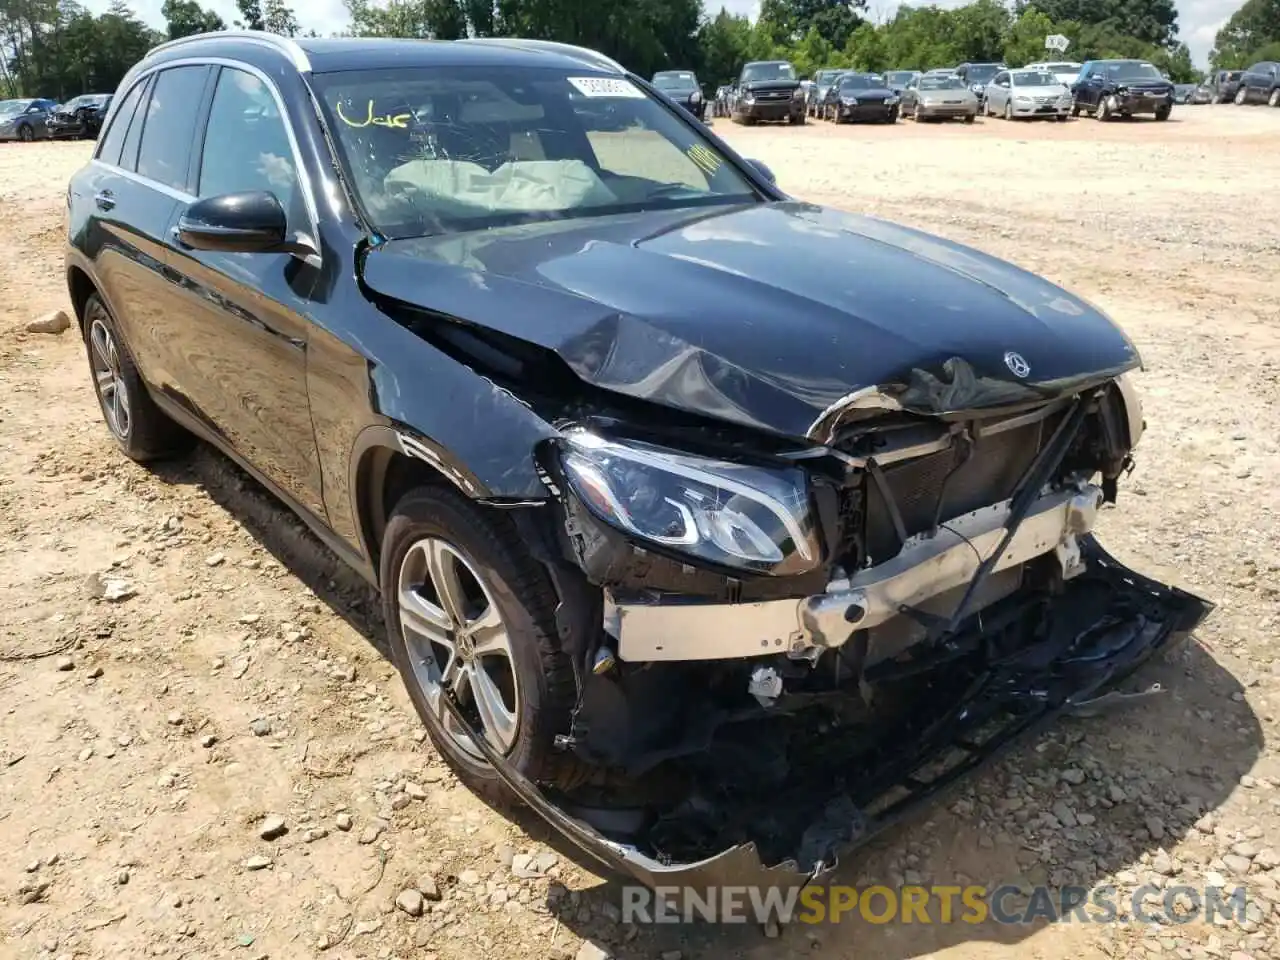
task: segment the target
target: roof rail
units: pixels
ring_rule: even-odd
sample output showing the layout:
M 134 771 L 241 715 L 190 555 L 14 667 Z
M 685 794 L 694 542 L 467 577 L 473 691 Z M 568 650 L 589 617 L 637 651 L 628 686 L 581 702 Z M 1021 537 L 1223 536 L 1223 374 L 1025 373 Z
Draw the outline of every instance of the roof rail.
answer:
M 224 30 L 194 34 L 162 43 L 150 49 L 143 59 L 147 59 L 160 52 L 174 49 L 191 43 L 214 40 L 226 40 L 253 43 L 272 48 L 287 55 L 295 67 L 301 71 L 308 71 L 312 68 L 307 54 L 298 43 L 291 38 L 265 31 L 251 30 Z
M 508 37 L 479 37 L 462 39 L 454 42 L 492 45 L 538 52 L 553 53 L 577 60 L 597 69 L 624 74 L 629 72 L 620 63 L 594 50 L 587 48 L 555 41 Z

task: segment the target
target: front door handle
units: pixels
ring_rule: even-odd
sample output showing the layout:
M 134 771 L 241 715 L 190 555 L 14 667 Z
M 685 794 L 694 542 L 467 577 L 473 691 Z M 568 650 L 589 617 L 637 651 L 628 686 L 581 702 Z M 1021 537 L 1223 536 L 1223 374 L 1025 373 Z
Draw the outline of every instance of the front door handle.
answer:
M 104 190 L 95 195 L 94 199 L 95 203 L 100 210 L 107 211 L 113 209 L 116 203 L 113 193 L 109 190 Z

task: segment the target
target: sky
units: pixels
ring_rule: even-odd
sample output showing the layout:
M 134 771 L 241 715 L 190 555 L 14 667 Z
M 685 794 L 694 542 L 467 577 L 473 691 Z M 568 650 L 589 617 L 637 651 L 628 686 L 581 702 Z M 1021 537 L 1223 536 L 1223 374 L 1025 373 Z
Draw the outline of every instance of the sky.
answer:
M 1194 61 L 1198 66 L 1207 67 L 1208 55 L 1218 30 L 1240 4 L 1242 0 L 1178 0 L 1180 39 L 1188 44 Z M 345 28 L 349 20 L 342 0 L 294 0 L 292 5 L 303 28 L 326 34 Z M 127 0 L 140 17 L 153 26 L 162 27 L 164 22 L 160 11 L 164 0 Z M 754 16 L 759 9 L 759 0 L 703 0 L 704 4 L 715 11 L 724 6 L 732 12 Z M 218 12 L 229 25 L 238 17 L 234 0 L 202 0 L 202 5 Z M 891 17 L 898 4 L 893 0 L 868 0 L 868 15 L 878 21 Z M 97 13 L 105 12 L 111 0 L 82 0 L 87 8 Z M 968 0 L 937 0 L 939 7 L 959 6 Z

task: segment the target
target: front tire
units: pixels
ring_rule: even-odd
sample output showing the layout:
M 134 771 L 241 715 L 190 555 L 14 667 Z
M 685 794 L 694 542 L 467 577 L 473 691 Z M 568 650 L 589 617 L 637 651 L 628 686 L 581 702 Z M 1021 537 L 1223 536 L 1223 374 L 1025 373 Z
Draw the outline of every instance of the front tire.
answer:
M 1105 122 L 1109 120 L 1112 115 L 1108 96 L 1102 95 L 1099 99 L 1097 107 L 1094 115 L 1097 120 Z
M 25 124 L 18 128 L 18 139 L 22 142 L 31 143 L 34 139 L 34 132 L 30 125 Z
M 1247 89 L 1243 86 L 1238 89 L 1234 99 L 1234 104 L 1238 106 L 1245 105 L 1247 98 Z
M 477 793 L 496 803 L 515 799 L 500 777 L 444 708 L 442 691 L 446 685 L 453 691 L 471 725 L 530 780 L 567 787 L 581 782 L 580 763 L 554 745 L 555 736 L 567 733 L 577 690 L 570 658 L 560 649 L 555 616 L 557 597 L 546 574 L 523 545 L 514 526 L 446 488 L 424 487 L 410 492 L 396 505 L 386 530 L 380 567 L 384 615 L 392 658 L 433 743 L 460 779 Z
M 122 337 L 115 321 L 100 298 L 93 293 L 84 304 L 83 330 L 94 387 L 105 420 L 113 438 L 127 457 L 139 462 L 178 456 L 190 450 L 195 438 L 163 413 L 155 404 Z
M 1280 108 L 1280 88 L 1275 88 L 1271 93 L 1268 99 L 1268 106 L 1275 108 Z

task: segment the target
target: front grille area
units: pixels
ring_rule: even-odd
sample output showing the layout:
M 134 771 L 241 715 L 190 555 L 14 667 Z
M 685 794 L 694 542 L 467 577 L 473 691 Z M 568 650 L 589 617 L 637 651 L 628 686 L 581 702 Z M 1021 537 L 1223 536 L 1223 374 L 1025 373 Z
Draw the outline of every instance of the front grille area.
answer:
M 886 482 L 900 514 L 908 537 L 930 530 L 936 515 L 944 522 L 1009 498 L 1052 430 L 1052 418 L 979 439 L 973 444 L 968 459 L 962 462 L 959 447 L 882 468 Z M 877 483 L 866 474 L 859 489 L 846 491 L 846 496 L 865 505 L 862 510 L 864 549 L 872 564 L 882 563 L 898 553 L 903 545 L 895 530 L 891 511 Z M 846 527 L 846 540 L 853 531 Z M 940 497 L 943 509 L 937 511 Z

